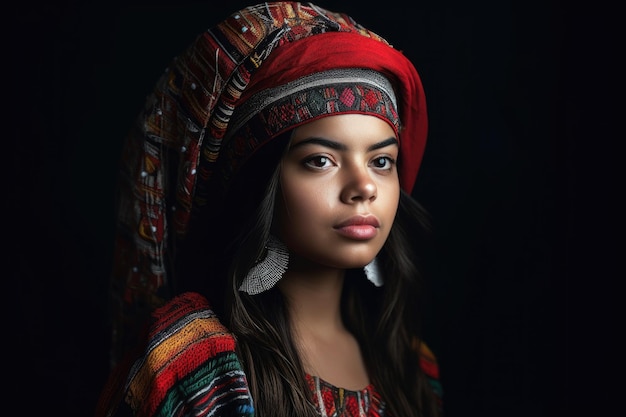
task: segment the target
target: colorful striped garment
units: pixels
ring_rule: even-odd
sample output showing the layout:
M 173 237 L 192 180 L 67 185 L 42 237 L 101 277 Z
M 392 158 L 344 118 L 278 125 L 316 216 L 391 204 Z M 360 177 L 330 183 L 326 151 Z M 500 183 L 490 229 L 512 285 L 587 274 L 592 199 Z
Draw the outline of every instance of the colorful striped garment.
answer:
M 100 399 L 96 416 L 174 417 L 191 416 L 254 417 L 254 409 L 245 374 L 235 352 L 235 338 L 213 313 L 206 298 L 199 294 L 188 292 L 176 297 L 153 314 L 154 321 L 149 333 L 149 342 L 142 357 L 133 364 L 129 371 L 121 367 L 119 371 L 127 376 L 122 403 L 116 408 L 116 392 L 122 385 L 118 384 L 119 378 L 110 380 Z M 315 376 L 306 375 L 314 401 L 323 417 L 381 417 L 385 415 L 385 404 L 372 384 L 359 391 L 351 391 L 336 387 Z M 440 401 L 441 397 L 438 368 L 433 353 L 422 342 L 421 347 L 420 364 L 430 381 L 432 387 Z
M 219 321 L 210 308 L 207 299 L 196 293 L 183 293 L 155 311 L 144 355 L 134 363 L 129 372 L 122 363 L 110 379 L 101 396 L 95 416 L 130 415 L 140 417 L 222 416 L 227 417 L 253 417 L 254 410 L 245 375 L 235 351 L 235 338 Z M 128 374 L 122 401 L 116 383 L 124 372 Z

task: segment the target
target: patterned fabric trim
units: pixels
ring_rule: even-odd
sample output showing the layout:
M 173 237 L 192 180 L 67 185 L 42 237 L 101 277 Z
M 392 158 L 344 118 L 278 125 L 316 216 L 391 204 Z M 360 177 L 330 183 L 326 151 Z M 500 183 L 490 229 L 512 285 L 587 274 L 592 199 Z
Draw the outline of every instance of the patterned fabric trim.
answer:
M 234 111 L 226 137 L 227 138 L 237 131 L 261 110 L 265 114 L 269 113 L 281 115 L 281 110 L 289 110 L 294 113 L 293 120 L 286 120 L 282 123 L 272 123 L 276 118 L 263 117 L 272 125 L 267 132 L 270 137 L 296 124 L 322 114 L 338 112 L 353 112 L 371 113 L 387 119 L 397 135 L 399 126 L 396 97 L 390 82 L 378 72 L 365 69 L 336 69 L 316 73 L 300 78 L 288 84 L 275 87 L 256 93 Z M 337 94 L 327 97 L 326 88 L 341 91 L 341 87 L 347 88 L 359 86 L 358 90 L 372 92 L 372 95 L 355 93 Z M 307 104 L 307 99 L 312 100 L 306 111 L 298 110 Z M 336 100 L 342 106 L 328 104 L 326 100 Z M 278 120 L 283 122 L 284 116 L 279 116 Z M 321 101 L 315 97 L 322 97 Z
M 313 395 L 313 399 L 317 406 L 321 416 L 328 417 L 383 417 L 385 414 L 385 405 L 379 394 L 371 384 L 361 390 L 355 391 L 337 387 L 323 380 L 316 376 L 306 375 L 308 385 Z

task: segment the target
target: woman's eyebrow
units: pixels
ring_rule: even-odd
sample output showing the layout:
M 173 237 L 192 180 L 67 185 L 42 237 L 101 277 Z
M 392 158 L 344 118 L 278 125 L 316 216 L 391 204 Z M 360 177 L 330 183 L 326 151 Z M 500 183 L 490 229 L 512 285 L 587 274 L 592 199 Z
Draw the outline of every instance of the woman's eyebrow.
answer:
M 333 149 L 340 150 L 347 150 L 347 146 L 341 143 L 327 139 L 318 137 L 310 137 L 290 146 L 290 150 L 294 149 L 298 147 L 310 144 L 315 144 Z
M 395 137 L 391 137 L 387 139 L 378 143 L 374 144 L 369 147 L 368 146 L 368 151 L 371 151 L 383 148 L 392 145 L 398 145 L 398 141 Z
M 312 137 L 303 140 L 291 146 L 290 150 L 309 144 L 315 144 L 337 150 L 341 150 L 344 151 L 348 149 L 343 143 L 338 142 L 323 138 L 317 137 Z M 390 138 L 374 144 L 368 147 L 367 150 L 371 151 L 383 148 L 392 145 L 398 145 L 398 140 L 394 137 L 390 137 Z

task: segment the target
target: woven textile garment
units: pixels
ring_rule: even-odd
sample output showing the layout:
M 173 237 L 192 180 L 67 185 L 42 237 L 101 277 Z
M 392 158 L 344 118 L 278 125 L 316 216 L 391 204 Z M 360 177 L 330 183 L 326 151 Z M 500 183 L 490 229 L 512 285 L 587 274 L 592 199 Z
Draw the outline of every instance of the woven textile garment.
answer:
M 427 129 L 425 100 L 419 75 L 407 58 L 378 35 L 366 29 L 344 14 L 332 13 L 309 3 L 282 2 L 258 4 L 234 13 L 221 23 L 201 34 L 188 49 L 173 61 L 156 85 L 126 142 L 123 151 L 119 187 L 119 210 L 111 285 L 113 318 L 111 360 L 115 365 L 129 348 L 136 345 L 141 326 L 148 320 L 150 312 L 172 297 L 176 280 L 171 268 L 177 244 L 184 240 L 193 221 L 202 215 L 206 208 L 220 200 L 217 190 L 227 183 L 229 176 L 258 148 L 264 145 L 244 137 L 227 137 L 230 119 L 236 106 L 245 100 L 249 94 L 314 73 L 339 68 L 365 68 L 381 72 L 391 81 L 400 99 L 398 106 L 401 121 L 399 173 L 401 185 L 405 191 L 411 192 L 422 157 Z M 332 36 L 332 47 L 324 40 Z

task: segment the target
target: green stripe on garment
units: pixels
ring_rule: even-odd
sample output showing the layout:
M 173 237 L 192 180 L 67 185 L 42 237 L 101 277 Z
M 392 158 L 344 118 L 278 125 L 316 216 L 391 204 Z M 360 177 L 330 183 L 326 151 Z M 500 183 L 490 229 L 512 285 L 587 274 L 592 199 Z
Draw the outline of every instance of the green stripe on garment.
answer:
M 211 412 L 221 409 L 219 415 L 246 417 L 254 417 L 254 411 L 251 399 L 239 360 L 234 352 L 224 352 L 208 359 L 205 363 L 192 372 L 185 378 L 174 385 L 168 392 L 162 403 L 157 411 L 156 416 L 168 416 L 177 415 L 179 406 L 185 407 L 186 411 L 185 415 L 202 416 L 206 414 L 198 414 L 194 413 L 204 408 Z M 206 407 L 210 403 L 210 408 Z

